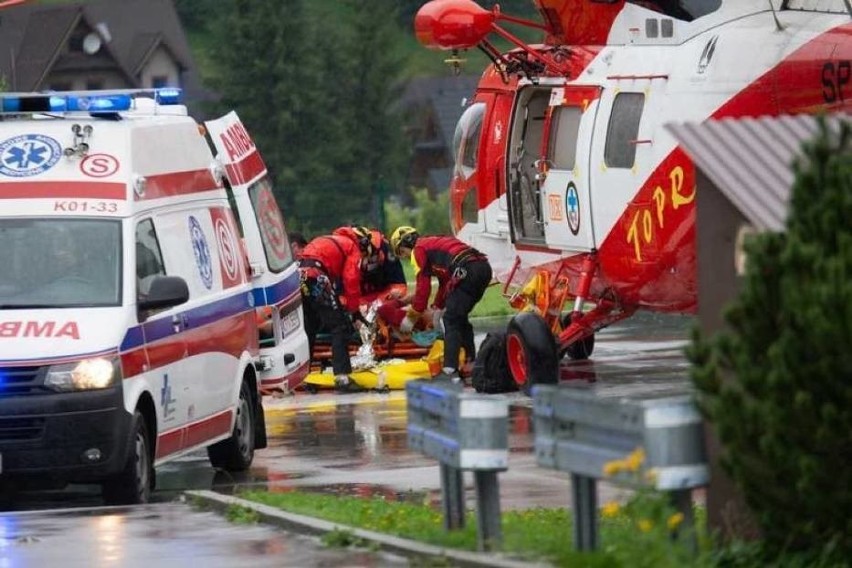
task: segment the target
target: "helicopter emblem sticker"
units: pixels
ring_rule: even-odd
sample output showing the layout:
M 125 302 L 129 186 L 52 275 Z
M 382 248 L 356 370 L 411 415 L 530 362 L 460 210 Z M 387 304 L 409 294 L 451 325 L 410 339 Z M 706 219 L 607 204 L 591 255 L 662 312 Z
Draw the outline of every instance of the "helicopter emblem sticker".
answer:
M 565 195 L 568 226 L 574 236 L 579 233 L 580 225 L 580 206 L 579 195 L 576 187 L 573 182 L 569 182 Z

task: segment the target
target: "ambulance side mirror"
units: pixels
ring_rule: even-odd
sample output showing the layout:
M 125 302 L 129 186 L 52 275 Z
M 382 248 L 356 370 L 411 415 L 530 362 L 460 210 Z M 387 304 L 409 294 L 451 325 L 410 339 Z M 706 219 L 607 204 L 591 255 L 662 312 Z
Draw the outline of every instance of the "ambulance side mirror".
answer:
M 188 301 L 189 297 L 189 292 L 187 284 L 185 280 L 178 276 L 156 276 L 151 283 L 148 294 L 139 298 L 138 305 L 139 312 L 147 312 L 151 310 L 158 310 L 168 308 L 179 305 Z

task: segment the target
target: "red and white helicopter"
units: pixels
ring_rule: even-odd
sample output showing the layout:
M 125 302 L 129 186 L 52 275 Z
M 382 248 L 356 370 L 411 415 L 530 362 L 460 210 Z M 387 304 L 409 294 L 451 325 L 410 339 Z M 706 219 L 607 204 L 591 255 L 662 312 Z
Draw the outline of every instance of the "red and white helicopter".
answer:
M 456 166 L 449 190 L 453 232 L 488 255 L 506 292 L 510 284 L 520 285 L 510 302 L 521 311 L 509 324 L 506 339 L 509 368 L 516 383 L 528 391 L 531 384 L 557 381 L 559 357 L 586 358 L 592 353 L 595 332 L 641 309 L 689 313 L 696 309 L 695 166 L 663 125 L 672 122 L 695 122 L 732 117 L 852 110 L 852 5 L 849 0 L 534 0 L 543 23 L 531 22 L 481 7 L 470 0 L 432 0 L 420 8 L 415 20 L 416 36 L 426 47 L 457 51 L 478 46 L 491 60 L 455 132 Z M 541 44 L 527 45 L 500 25 L 504 23 L 532 26 L 544 32 Z M 501 36 L 517 47 L 502 54 L 488 38 Z

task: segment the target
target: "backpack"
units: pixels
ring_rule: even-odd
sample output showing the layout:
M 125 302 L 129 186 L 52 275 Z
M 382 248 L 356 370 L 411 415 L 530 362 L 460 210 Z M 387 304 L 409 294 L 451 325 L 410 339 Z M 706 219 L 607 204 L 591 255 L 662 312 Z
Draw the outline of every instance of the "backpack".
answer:
M 475 392 L 491 394 L 517 391 L 518 387 L 509 371 L 506 350 L 506 332 L 490 332 L 486 336 L 479 348 L 474 364 L 471 379 Z

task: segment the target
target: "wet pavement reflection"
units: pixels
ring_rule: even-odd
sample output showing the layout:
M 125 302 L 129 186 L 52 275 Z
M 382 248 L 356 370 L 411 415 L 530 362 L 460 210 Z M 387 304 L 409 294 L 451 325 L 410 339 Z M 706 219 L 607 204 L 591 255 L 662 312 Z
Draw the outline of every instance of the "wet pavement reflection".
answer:
M 371 567 L 408 565 L 401 557 L 364 551 L 325 548 L 318 539 L 291 534 L 261 525 L 233 524 L 217 513 L 195 510 L 182 502 L 152 504 L 140 507 L 83 509 L 0 515 L 0 566 L 7 568 L 30 567 L 97 568 L 174 567 L 201 566 L 205 568 L 270 567 L 290 566 L 311 567 L 334 566 Z
M 273 558 L 286 554 L 288 565 L 311 566 L 328 565 L 365 566 L 394 564 L 393 558 L 374 565 L 376 558 L 355 559 L 346 553 L 335 562 L 324 556 L 331 553 L 314 541 L 305 541 L 272 529 L 234 525 L 215 514 L 196 511 L 177 500 L 184 489 L 211 489 L 228 495 L 255 488 L 273 491 L 307 490 L 359 496 L 381 495 L 385 498 L 440 502 L 440 481 L 437 462 L 408 449 L 406 435 L 407 418 L 404 391 L 360 394 L 304 393 L 265 400 L 269 447 L 257 452 L 252 469 L 239 475 L 213 470 L 204 452 L 192 454 L 158 469 L 158 488 L 151 506 L 126 509 L 67 509 L 101 506 L 99 491 L 93 487 L 73 486 L 65 490 L 17 495 L 11 511 L 52 510 L 47 514 L 25 513 L 0 515 L 0 566 L 29 566 L 76 565 L 60 561 L 63 549 L 98 552 L 96 560 L 80 561 L 80 566 L 136 566 L 125 561 L 144 547 L 161 550 L 166 563 L 203 560 L 203 566 L 266 566 L 265 551 L 274 551 Z M 683 352 L 693 319 L 687 317 L 643 313 L 599 333 L 592 360 L 563 362 L 561 382 L 580 388 L 593 389 L 603 396 L 643 398 L 689 393 L 688 368 Z M 570 506 L 569 475 L 537 467 L 535 462 L 531 399 L 519 392 L 506 395 L 510 400 L 510 468 L 498 476 L 502 509 Z M 622 498 L 626 492 L 601 483 L 600 501 Z M 478 323 L 479 332 L 505 327 L 505 320 Z M 125 540 L 115 551 L 107 547 L 110 533 Z M 473 490 L 468 490 L 469 506 L 473 507 Z M 474 483 L 470 475 L 465 482 L 470 489 Z M 72 522 L 77 515 L 83 522 Z

